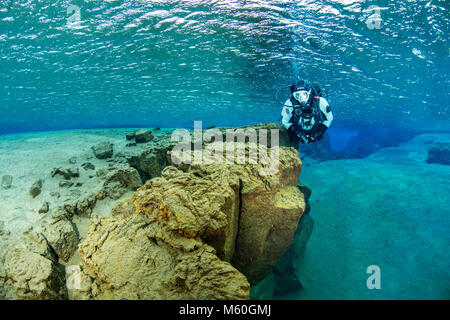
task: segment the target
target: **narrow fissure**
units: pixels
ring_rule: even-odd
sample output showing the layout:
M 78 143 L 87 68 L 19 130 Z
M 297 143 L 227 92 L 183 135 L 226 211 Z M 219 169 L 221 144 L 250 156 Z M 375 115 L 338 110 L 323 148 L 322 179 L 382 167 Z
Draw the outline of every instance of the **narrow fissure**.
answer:
M 233 261 L 236 254 L 238 243 L 239 236 L 240 232 L 240 223 L 242 211 L 242 193 L 243 183 L 241 179 L 239 179 L 239 189 L 238 193 L 239 205 L 238 213 L 237 230 L 235 241 L 235 244 L 233 256 L 231 260 L 232 261 Z

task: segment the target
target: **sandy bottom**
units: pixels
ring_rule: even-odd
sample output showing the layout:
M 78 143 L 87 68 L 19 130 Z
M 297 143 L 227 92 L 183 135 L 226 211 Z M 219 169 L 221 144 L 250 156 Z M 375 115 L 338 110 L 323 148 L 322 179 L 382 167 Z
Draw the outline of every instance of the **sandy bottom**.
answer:
M 329 161 L 317 163 L 310 159 L 304 159 L 304 165 L 300 180 L 313 190 L 311 200 L 311 215 L 315 222 L 314 231 L 307 246 L 304 259 L 296 262 L 297 273 L 305 289 L 294 295 L 282 298 L 297 299 L 450 299 L 450 166 L 426 163 L 428 149 L 438 142 L 450 142 L 450 135 L 423 135 L 394 148 L 385 148 L 365 159 Z M 370 265 L 379 265 L 381 273 L 381 290 L 369 290 L 366 283 L 369 276 L 366 272 Z

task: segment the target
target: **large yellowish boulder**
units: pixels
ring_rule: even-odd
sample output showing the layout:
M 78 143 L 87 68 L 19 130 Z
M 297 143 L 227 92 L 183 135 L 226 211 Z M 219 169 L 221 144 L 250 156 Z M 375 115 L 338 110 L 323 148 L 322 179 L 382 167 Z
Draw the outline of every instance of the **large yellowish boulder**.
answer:
M 17 299 L 27 300 L 67 299 L 67 292 L 65 278 L 65 268 L 57 262 L 57 258 L 54 254 L 42 235 L 32 231 L 23 241 L 10 250 L 6 255 L 4 267 L 5 277 L 9 285 L 13 290 Z
M 239 209 L 239 196 L 240 182 L 238 177 L 227 172 L 218 171 L 201 177 L 193 173 L 184 172 L 174 167 L 167 167 L 162 173 L 161 177 L 150 180 L 130 198 L 133 203 L 138 214 L 143 214 L 149 217 L 161 231 L 168 235 L 176 233 L 188 238 L 200 238 L 215 248 L 219 257 L 226 261 L 230 261 L 234 254 L 236 238 L 238 229 Z
M 273 174 L 264 174 L 260 163 L 243 165 L 235 164 L 225 165 L 221 164 L 197 165 L 193 164 L 179 166 L 185 171 L 204 178 L 212 176 L 231 176 L 239 179 L 239 222 L 234 254 L 231 263 L 240 271 L 245 274 L 252 285 L 257 283 L 269 274 L 277 261 L 291 245 L 299 220 L 303 213 L 306 206 L 303 195 L 296 186 L 301 169 L 301 163 L 298 152 L 294 149 L 289 147 L 279 147 L 279 161 L 278 170 Z
M 168 235 L 172 238 L 167 242 L 163 239 L 166 235 L 152 222 L 152 218 L 142 215 L 137 215 L 131 218 L 113 217 L 98 218 L 94 215 L 90 224 L 87 238 L 80 246 L 82 276 L 80 289 L 74 291 L 74 299 L 247 299 L 249 294 L 249 285 L 245 277 L 227 262 L 220 260 L 215 253 L 214 249 L 199 239 L 191 239 L 175 234 Z

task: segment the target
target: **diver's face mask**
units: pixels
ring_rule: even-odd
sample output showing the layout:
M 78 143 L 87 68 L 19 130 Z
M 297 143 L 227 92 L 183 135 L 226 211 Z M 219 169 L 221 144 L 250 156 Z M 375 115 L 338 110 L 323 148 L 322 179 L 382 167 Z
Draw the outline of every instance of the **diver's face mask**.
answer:
M 310 92 L 305 90 L 301 90 L 293 93 L 293 97 L 303 105 L 306 105 L 307 101 L 308 102 L 310 94 Z

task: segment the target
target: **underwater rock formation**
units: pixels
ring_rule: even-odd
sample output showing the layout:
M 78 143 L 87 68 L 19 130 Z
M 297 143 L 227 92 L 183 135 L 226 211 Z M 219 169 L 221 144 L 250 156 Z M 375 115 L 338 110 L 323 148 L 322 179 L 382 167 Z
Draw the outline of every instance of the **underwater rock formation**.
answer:
M 112 216 L 115 216 L 120 215 L 124 217 L 131 217 L 136 211 L 136 209 L 133 203 L 130 198 L 127 198 L 117 202 L 111 210 Z
M 175 144 L 168 141 L 167 140 L 167 144 L 161 147 L 157 147 L 148 149 L 142 152 L 131 153 L 127 153 L 123 155 L 131 167 L 135 168 L 139 173 L 143 181 L 147 181 L 149 179 L 160 176 L 162 171 L 169 163 L 167 154 L 174 145 Z
M 305 200 L 307 203 L 306 209 L 299 222 L 292 244 L 282 257 L 278 261 L 273 271 L 275 283 L 274 295 L 288 295 L 303 289 L 303 287 L 298 278 L 294 266 L 294 261 L 302 258 L 308 241 L 312 233 L 314 226 L 314 221 L 309 213 L 310 207 L 308 200 L 311 194 L 311 190 L 302 184 L 297 185 L 297 186 L 305 196 Z
M 54 299 L 68 299 L 65 278 L 65 271 L 63 267 L 57 263 L 57 258 L 42 235 L 31 231 L 25 241 L 18 244 L 6 254 L 4 269 L 4 281 L 2 291 L 7 291 L 8 287 L 12 289 L 17 299 L 33 300 Z M 3 292 L 7 296 L 12 294 Z
M 441 143 L 429 149 L 428 150 L 428 157 L 426 161 L 428 163 L 434 163 L 446 165 L 450 165 L 450 143 Z
M 95 170 L 95 166 L 91 163 L 90 162 L 86 162 L 82 164 L 81 167 L 86 171 L 91 170 Z
M 199 237 L 215 248 L 219 258 L 229 262 L 234 254 L 236 237 L 238 229 L 239 209 L 240 203 L 239 195 L 240 183 L 238 177 L 222 172 L 218 172 L 200 177 L 193 173 L 188 173 L 171 166 L 162 171 L 162 176 L 150 180 L 131 197 L 131 201 L 135 207 L 138 214 L 142 214 L 151 218 L 166 238 L 173 233 L 179 234 L 192 239 Z
M 94 216 L 90 224 L 88 236 L 80 246 L 80 253 L 82 257 L 82 282 L 81 290 L 74 290 L 74 299 L 217 299 L 248 299 L 249 285 L 245 277 L 228 263 L 219 259 L 215 254 L 215 250 L 200 240 L 187 238 L 176 234 L 166 235 L 153 224 L 151 218 L 144 215 L 138 215 L 128 219 L 118 217 L 108 218 L 99 218 Z
M 309 199 L 311 195 L 311 190 L 305 185 L 299 182 L 296 187 L 303 193 L 306 204 L 306 208 L 299 222 L 294 238 L 290 247 L 277 262 L 271 273 L 256 285 L 252 286 L 250 298 L 253 299 L 273 299 L 274 296 L 286 295 L 291 294 L 303 289 L 303 286 L 298 278 L 294 265 L 294 261 L 302 258 L 308 241 L 312 233 L 314 225 L 314 221 L 310 215 L 310 208 Z
M 96 158 L 99 159 L 107 159 L 112 157 L 113 155 L 113 144 L 112 144 L 109 142 L 102 142 L 92 146 L 92 149 Z
M 75 167 L 70 167 L 72 168 L 54 168 L 51 173 L 51 176 L 54 177 L 57 175 L 63 176 L 65 180 L 70 180 L 71 178 L 75 178 L 79 177 L 79 169 Z
M 118 203 L 113 210 L 114 218 L 92 218 L 87 237 L 79 247 L 85 287 L 82 291 L 75 291 L 74 296 L 78 299 L 94 298 L 99 299 L 247 299 L 249 294 L 249 283 L 256 283 L 269 274 L 276 262 L 290 246 L 299 220 L 305 208 L 304 196 L 296 186 L 301 167 L 298 152 L 292 148 L 280 147 L 279 152 L 280 164 L 278 172 L 272 175 L 261 175 L 261 164 L 207 164 L 171 166 L 165 168 L 160 177 L 149 180 L 128 199 Z
M 138 129 L 134 134 L 134 136 L 136 143 L 143 143 L 151 141 L 153 138 L 152 132 L 150 130 L 144 129 Z
M 58 210 L 54 212 L 51 212 L 48 216 L 43 218 L 41 223 L 42 233 L 49 245 L 63 262 L 67 262 L 76 250 L 78 245 L 78 233 L 76 227 L 68 218 L 63 210 Z
M 299 146 L 298 142 L 291 141 L 287 132 L 284 127 L 280 124 L 276 123 L 262 123 L 260 124 L 252 125 L 237 127 L 230 128 L 228 127 L 224 127 L 214 128 L 221 131 L 224 135 L 229 128 L 234 131 L 239 130 L 243 130 L 244 132 L 249 129 L 255 130 L 256 136 L 258 141 L 260 141 L 260 134 L 265 132 L 261 130 L 265 130 L 270 137 L 271 130 L 278 130 L 279 137 L 278 146 L 291 147 L 298 150 Z M 272 142 L 270 138 L 267 138 L 267 147 L 272 148 Z
M 23 240 L 23 247 L 10 249 L 9 243 L 0 254 L 0 298 L 37 299 L 55 299 L 68 298 L 64 284 L 65 274 L 57 259 L 77 265 L 78 255 L 74 255 L 80 238 L 84 240 L 79 247 L 82 288 L 72 292 L 75 299 L 245 299 L 249 297 L 250 283 L 255 284 L 271 272 L 276 262 L 290 246 L 298 222 L 305 208 L 304 196 L 295 186 L 301 169 L 298 151 L 284 146 L 292 146 L 284 129 L 275 123 L 242 128 L 280 129 L 279 171 L 271 175 L 261 174 L 268 165 L 254 164 L 172 164 L 171 149 L 177 143 L 171 141 L 171 131 L 160 132 L 148 143 L 129 148 L 114 139 L 115 151 L 114 157 L 106 161 L 95 159 L 90 148 L 77 157 L 83 171 L 75 166 L 66 167 L 67 158 L 49 167 L 42 179 L 46 181 L 46 187 L 33 209 L 39 222 L 32 233 L 43 240 L 50 255 L 44 255 L 29 246 L 35 241 Z M 98 217 L 94 212 L 97 202 L 102 200 L 101 215 L 111 213 L 112 217 Z M 82 224 L 79 235 L 76 223 L 87 223 L 87 217 L 90 221 L 88 235 Z M 136 191 L 129 199 L 119 199 L 128 191 Z M 26 279 L 17 274 L 26 272 Z M 214 128 L 223 131 L 227 128 Z
M 0 221 L 0 237 L 3 238 L 7 238 L 9 236 L 10 232 L 5 230 L 5 225 L 3 221 Z
M 232 165 L 215 164 L 185 165 L 179 166 L 183 170 L 203 178 L 212 177 L 226 177 L 233 176 L 239 179 L 239 223 L 235 251 L 231 263 L 239 270 L 244 273 L 252 285 L 257 283 L 270 273 L 277 260 L 281 257 L 290 245 L 296 230 L 298 222 L 306 207 L 303 195 L 296 186 L 301 169 L 301 162 L 297 151 L 292 148 L 279 147 L 279 166 L 277 174 L 267 175 L 261 174 L 261 164 Z
M 73 196 L 65 200 L 63 207 L 66 212 L 71 216 L 77 215 L 86 217 L 91 215 L 92 211 L 95 206 L 97 200 L 94 194 L 90 193 L 86 193 L 76 192 Z
M 103 193 L 112 199 L 119 199 L 126 191 L 130 189 L 135 190 L 142 185 L 141 179 L 137 170 L 133 168 L 128 165 L 123 164 L 119 164 L 112 169 L 108 171 L 104 177 L 105 181 L 103 185 Z
M 33 183 L 29 191 L 29 194 L 34 198 L 38 196 L 41 192 L 42 186 L 42 181 L 43 180 L 39 179 Z
M 136 131 L 126 134 L 126 140 L 128 140 L 129 141 L 134 139 L 135 141 L 135 143 L 145 143 L 150 141 L 155 137 L 152 135 L 152 131 L 147 129 L 140 129 Z M 129 146 L 130 146 L 130 144 L 126 145 Z

